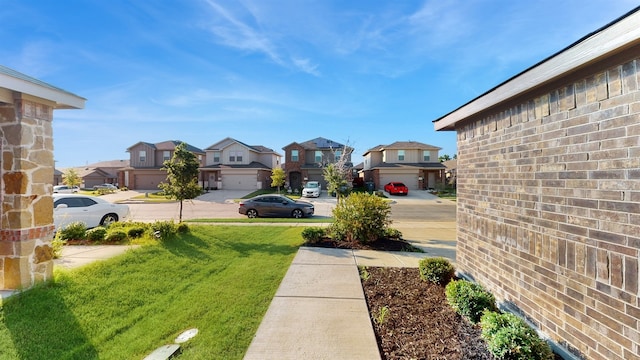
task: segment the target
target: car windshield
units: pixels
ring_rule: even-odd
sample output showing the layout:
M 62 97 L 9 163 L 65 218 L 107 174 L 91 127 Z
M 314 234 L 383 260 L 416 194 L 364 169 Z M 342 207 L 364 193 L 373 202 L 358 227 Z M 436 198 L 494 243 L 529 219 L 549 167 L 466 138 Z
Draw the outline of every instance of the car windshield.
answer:
M 404 187 L 406 186 L 402 183 L 395 183 L 394 186 L 399 187 Z
M 309 188 L 316 188 L 320 185 L 316 182 L 309 182 L 311 183 L 307 183 L 306 187 Z

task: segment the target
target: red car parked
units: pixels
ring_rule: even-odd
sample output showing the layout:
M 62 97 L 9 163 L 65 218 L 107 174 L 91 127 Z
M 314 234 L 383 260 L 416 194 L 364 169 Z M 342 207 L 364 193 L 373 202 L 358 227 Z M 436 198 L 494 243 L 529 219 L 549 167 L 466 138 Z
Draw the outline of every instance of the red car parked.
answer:
M 409 190 L 408 189 L 403 183 L 399 182 L 390 182 L 384 186 L 384 190 L 390 194 L 396 194 L 407 195 Z

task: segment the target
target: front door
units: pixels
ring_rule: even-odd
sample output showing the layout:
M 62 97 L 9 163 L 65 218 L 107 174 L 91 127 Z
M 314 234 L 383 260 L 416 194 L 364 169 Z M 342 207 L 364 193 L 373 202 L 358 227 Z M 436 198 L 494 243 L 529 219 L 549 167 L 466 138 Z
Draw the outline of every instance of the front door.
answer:
M 302 177 L 300 172 L 291 172 L 289 175 L 289 185 L 293 191 L 294 190 L 298 189 L 297 190 L 301 191 L 302 187 Z

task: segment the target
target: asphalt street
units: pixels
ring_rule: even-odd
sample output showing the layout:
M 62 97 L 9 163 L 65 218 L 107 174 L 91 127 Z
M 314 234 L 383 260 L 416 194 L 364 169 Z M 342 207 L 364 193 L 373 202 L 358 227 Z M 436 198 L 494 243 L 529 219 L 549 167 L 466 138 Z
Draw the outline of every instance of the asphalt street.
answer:
M 406 196 L 388 196 L 392 200 L 391 207 L 392 211 L 391 218 L 394 222 L 440 222 L 455 221 L 456 203 L 449 200 L 441 199 L 425 191 L 414 191 Z M 206 218 L 236 218 L 240 219 L 245 216 L 238 214 L 238 205 L 234 200 L 246 195 L 246 191 L 219 190 L 210 192 L 201 196 L 196 199 L 183 202 L 183 220 Z M 179 203 L 175 202 L 165 203 L 152 203 L 131 199 L 144 192 L 125 191 L 103 196 L 106 200 L 114 202 L 123 202 L 129 205 L 131 213 L 130 219 L 134 221 L 152 222 L 158 220 L 177 220 L 179 216 Z M 301 199 L 313 203 L 315 207 L 315 217 L 330 217 L 336 202 L 335 198 L 328 196 L 325 191 L 320 198 Z

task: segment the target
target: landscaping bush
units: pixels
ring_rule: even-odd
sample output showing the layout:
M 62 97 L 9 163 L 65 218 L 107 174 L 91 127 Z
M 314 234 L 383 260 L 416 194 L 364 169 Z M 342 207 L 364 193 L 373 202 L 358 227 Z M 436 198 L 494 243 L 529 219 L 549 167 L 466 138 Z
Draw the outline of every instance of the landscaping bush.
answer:
M 385 230 L 385 237 L 391 239 L 402 239 L 402 232 L 396 229 L 387 227 Z
M 73 222 L 62 228 L 57 231 L 57 236 L 59 236 L 61 240 L 84 240 L 86 236 L 86 229 L 87 231 L 86 225 L 82 222 Z
M 456 280 L 449 282 L 445 289 L 446 298 L 451 307 L 459 314 L 468 318 L 472 323 L 477 323 L 480 319 L 484 310 L 488 310 L 492 311 L 496 310 L 495 297 L 489 292 L 484 289 L 481 285 L 465 280 Z
M 62 250 L 65 244 L 66 244 L 66 240 L 63 240 L 60 235 L 62 233 L 58 232 L 57 232 L 53 239 L 51 244 L 53 253 L 53 258 L 55 259 L 59 259 L 62 255 Z
M 325 237 L 327 232 L 325 228 L 321 227 L 306 227 L 302 232 L 302 236 L 306 243 L 310 243 L 311 244 L 316 243 L 320 241 Z
M 391 222 L 389 218 L 391 209 L 388 202 L 376 196 L 365 193 L 352 193 L 337 204 L 333 211 L 334 222 L 329 228 L 329 233 L 335 240 L 353 242 L 351 241 L 368 242 L 372 242 L 384 236 L 387 228 Z
M 189 228 L 188 224 L 184 223 L 179 223 L 176 229 L 177 233 L 181 233 L 182 234 L 187 233 L 189 232 Z
M 482 337 L 487 343 L 489 351 L 498 359 L 521 360 L 550 360 L 554 358 L 552 351 L 547 343 L 537 335 L 535 331 L 530 327 L 520 318 L 513 314 L 507 313 L 501 314 L 491 311 L 486 311 L 482 316 L 480 322 L 482 330 Z
M 455 269 L 448 259 L 441 257 L 433 257 L 431 258 L 424 258 L 419 263 L 420 276 L 422 279 L 438 285 L 447 285 L 455 275 Z
M 86 238 L 91 241 L 100 242 L 104 241 L 107 231 L 104 227 L 97 227 L 86 231 Z
M 127 233 L 128 237 L 133 239 L 142 237 L 145 231 L 145 227 L 141 227 L 137 226 L 136 227 L 132 227 L 127 230 Z
M 110 229 L 107 233 L 105 237 L 105 241 L 111 243 L 121 243 L 126 241 L 127 239 L 127 234 L 125 231 L 118 229 Z
M 162 240 L 165 240 L 176 235 L 177 231 L 177 225 L 172 221 L 157 221 L 151 224 L 151 230 L 155 237 Z

